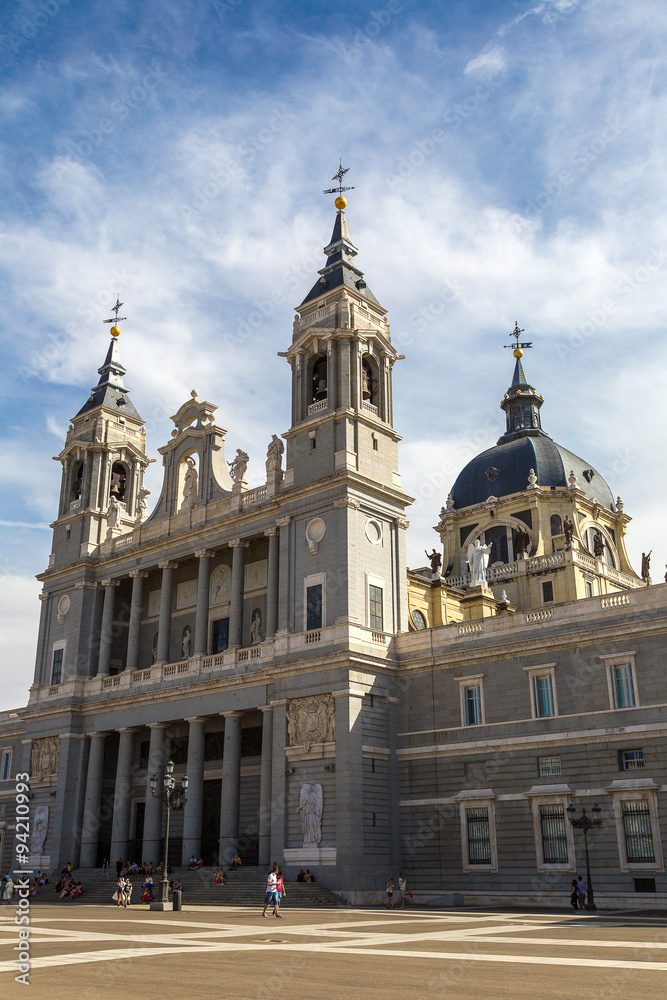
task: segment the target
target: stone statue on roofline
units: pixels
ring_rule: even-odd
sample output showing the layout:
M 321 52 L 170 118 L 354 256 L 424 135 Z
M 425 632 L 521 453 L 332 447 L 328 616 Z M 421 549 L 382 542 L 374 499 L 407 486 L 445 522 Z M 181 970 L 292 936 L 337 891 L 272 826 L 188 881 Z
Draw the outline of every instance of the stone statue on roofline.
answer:
M 231 477 L 235 484 L 244 482 L 246 478 L 247 468 L 249 461 L 249 456 L 241 449 L 237 449 L 236 455 L 232 461 L 228 462 Z

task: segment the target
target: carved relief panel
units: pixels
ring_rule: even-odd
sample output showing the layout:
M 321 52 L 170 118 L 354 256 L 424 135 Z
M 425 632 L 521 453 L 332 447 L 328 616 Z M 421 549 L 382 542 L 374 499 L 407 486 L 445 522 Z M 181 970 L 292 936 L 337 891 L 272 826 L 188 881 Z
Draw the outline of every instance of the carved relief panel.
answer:
M 290 701 L 287 716 L 289 747 L 303 746 L 307 753 L 312 743 L 320 743 L 333 742 L 335 738 L 335 708 L 333 696 L 329 694 L 294 699 Z

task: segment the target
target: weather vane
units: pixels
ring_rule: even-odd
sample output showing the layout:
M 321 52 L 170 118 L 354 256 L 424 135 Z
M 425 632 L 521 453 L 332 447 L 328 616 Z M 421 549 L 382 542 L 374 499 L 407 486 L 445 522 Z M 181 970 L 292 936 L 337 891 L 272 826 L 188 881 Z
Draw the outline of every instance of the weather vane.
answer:
M 118 313 L 124 303 L 120 303 L 119 294 L 117 294 L 117 300 L 115 306 L 111 309 L 116 314 L 114 318 L 104 320 L 103 323 L 113 323 L 110 333 L 115 337 L 119 336 L 120 330 L 118 326 L 118 322 L 126 320 L 126 317 L 119 317 Z
M 515 320 L 515 327 L 511 335 L 514 339 L 515 342 L 509 345 L 504 345 L 505 348 L 512 348 L 513 350 L 514 356 L 520 358 L 523 354 L 523 349 L 532 348 L 532 342 L 520 342 L 519 339 L 521 333 L 526 332 L 518 327 L 518 322 Z
M 334 188 L 324 190 L 324 194 L 331 194 L 333 193 L 338 195 L 335 202 L 336 207 L 340 209 L 344 209 L 347 203 L 346 199 L 341 195 L 343 191 L 353 190 L 355 186 L 343 186 L 342 183 L 343 178 L 350 168 L 342 168 L 342 160 L 340 160 L 339 169 L 333 177 L 332 180 L 338 181 L 338 186 Z

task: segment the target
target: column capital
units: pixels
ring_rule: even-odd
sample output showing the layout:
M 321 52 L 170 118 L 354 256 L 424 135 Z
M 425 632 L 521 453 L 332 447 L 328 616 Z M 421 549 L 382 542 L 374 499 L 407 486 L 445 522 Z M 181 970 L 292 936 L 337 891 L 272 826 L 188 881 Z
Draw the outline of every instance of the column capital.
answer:
M 276 520 L 276 525 L 280 527 L 289 525 L 291 521 L 291 516 L 286 516 Z
M 116 728 L 116 732 L 121 733 L 135 733 L 139 731 L 138 727 L 121 727 L 117 729 Z
M 408 529 L 410 522 L 403 518 L 398 517 L 394 519 L 394 524 L 399 528 Z
M 214 557 L 216 553 L 215 550 L 205 549 L 199 549 L 194 552 L 195 557 L 199 559 L 205 557 Z
M 242 539 L 234 539 L 227 544 L 231 548 L 235 548 L 240 547 L 244 548 L 249 546 L 250 542 Z
M 174 569 L 178 568 L 178 562 L 166 560 L 158 563 L 158 567 L 161 569 Z
M 168 723 L 160 723 L 156 722 L 156 723 L 147 724 L 147 728 L 152 729 L 165 729 L 168 727 Z
M 120 584 L 120 580 L 116 580 L 109 578 L 107 578 L 100 581 L 102 587 L 106 588 L 111 586 L 116 587 Z
M 206 722 L 206 717 L 200 717 L 197 716 L 193 717 L 188 717 L 183 720 L 190 724 L 197 723 L 203 722 L 202 723 Z
M 132 578 L 144 577 L 144 578 L 148 577 L 149 573 L 147 570 L 131 570 L 129 573 L 129 577 Z
M 271 528 L 267 529 L 264 530 L 264 534 L 267 538 L 268 537 L 274 536 L 278 534 L 278 527 L 276 526 Z
M 49 592 L 42 592 L 38 595 L 38 599 L 41 601 L 45 601 L 49 599 L 51 595 Z
M 288 699 L 279 699 L 271 702 L 270 705 L 271 708 L 282 707 L 286 706 L 288 703 Z
M 241 718 L 244 713 L 237 711 L 228 711 L 219 713 L 222 717 L 227 718 Z
M 105 738 L 109 735 L 109 731 L 96 731 L 84 734 L 90 738 Z

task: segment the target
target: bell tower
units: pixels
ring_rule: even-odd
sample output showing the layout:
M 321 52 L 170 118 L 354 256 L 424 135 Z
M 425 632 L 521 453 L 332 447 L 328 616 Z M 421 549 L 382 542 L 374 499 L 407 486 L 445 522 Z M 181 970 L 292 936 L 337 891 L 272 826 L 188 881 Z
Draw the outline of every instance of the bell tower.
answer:
M 291 347 L 284 354 L 292 369 L 292 425 L 287 434 L 286 485 L 301 485 L 344 470 L 356 473 L 393 487 L 400 487 L 397 447 L 400 437 L 393 428 L 392 371 L 394 363 L 402 358 L 392 344 L 386 311 L 373 295 L 356 261 L 358 251 L 351 240 L 345 215 L 346 201 L 341 184 L 343 167 L 338 173 L 337 213 L 330 241 L 324 250 L 327 260 L 311 290 L 297 309 Z
M 103 365 L 98 371 L 100 378 L 87 401 L 72 420 L 68 430 L 64 449 L 55 459 L 63 465 L 58 515 L 54 525 L 54 540 L 50 567 L 64 566 L 90 554 L 109 536 L 128 530 L 141 518 L 146 493 L 143 489 L 143 474 L 150 461 L 145 454 L 145 430 L 142 419 L 132 403 L 123 380 L 125 369 L 120 362 L 118 343 L 120 333 L 118 312 L 122 304 L 117 300 L 114 319 L 105 321 L 112 323 L 110 344 Z

